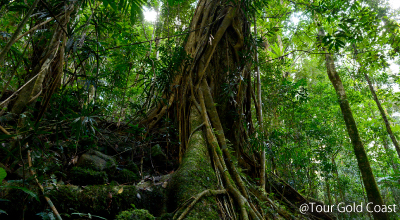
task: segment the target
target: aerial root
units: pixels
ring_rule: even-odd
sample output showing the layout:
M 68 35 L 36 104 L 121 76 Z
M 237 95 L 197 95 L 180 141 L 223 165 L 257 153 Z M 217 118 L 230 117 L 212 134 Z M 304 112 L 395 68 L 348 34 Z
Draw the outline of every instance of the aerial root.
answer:
M 290 214 L 289 214 L 284 210 L 279 207 L 271 200 L 263 189 L 259 188 L 251 188 L 251 191 L 256 198 L 261 201 L 268 203 L 273 209 L 277 211 L 278 214 L 286 219 L 291 219 Z
M 213 196 L 218 195 L 225 194 L 228 192 L 224 189 L 220 190 L 212 190 L 208 189 L 200 193 L 193 197 L 193 201 L 189 204 L 179 217 L 177 219 L 177 213 L 174 215 L 173 219 L 182 220 L 189 212 L 200 199 L 205 196 Z
M 201 112 L 203 119 L 203 121 L 206 126 L 207 140 L 210 145 L 212 149 L 212 154 L 215 161 L 215 166 L 218 170 L 223 178 L 227 192 L 234 198 L 237 203 L 239 207 L 241 219 L 248 220 L 249 218 L 248 213 L 254 219 L 260 219 L 261 214 L 256 210 L 253 209 L 248 200 L 248 195 L 246 192 L 243 196 L 242 192 L 237 189 L 235 182 L 231 180 L 228 170 L 223 168 L 225 164 L 223 158 L 224 154 L 218 154 L 217 151 L 221 152 L 217 139 L 214 134 L 208 117 L 206 113 L 209 113 L 206 108 L 205 102 L 202 89 L 199 89 L 199 99 L 201 108 Z M 237 171 L 233 168 L 234 175 L 238 175 Z

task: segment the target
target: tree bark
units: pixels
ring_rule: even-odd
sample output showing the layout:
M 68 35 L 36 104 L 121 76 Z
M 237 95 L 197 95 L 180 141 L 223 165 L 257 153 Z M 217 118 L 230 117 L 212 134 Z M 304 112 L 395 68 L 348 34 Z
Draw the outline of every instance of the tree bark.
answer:
M 379 110 L 382 118 L 384 122 L 386 129 L 395 147 L 397 153 L 400 159 L 400 149 L 399 144 L 395 137 L 393 133 L 389 122 L 385 112 L 376 94 L 372 84 L 367 73 L 365 72 L 364 71 L 364 76 L 367 82 L 368 82 L 369 88 L 375 102 L 376 103 Z
M 226 206 L 220 208 L 224 211 L 219 212 L 213 204 L 214 200 L 197 199 L 199 194 L 208 190 L 226 190 L 227 195 L 233 200 L 228 206 L 235 207 L 241 219 L 266 219 L 259 210 L 260 205 L 249 194 L 248 184 L 244 184 L 244 180 L 235 164 L 247 156 L 259 157 L 259 151 L 254 151 L 248 148 L 248 132 L 251 128 L 251 123 L 247 123 L 245 115 L 252 100 L 248 88 L 250 84 L 245 82 L 249 78 L 251 63 L 248 59 L 255 57 L 249 47 L 250 22 L 246 19 L 246 1 L 228 1 L 200 0 L 190 26 L 191 31 L 187 39 L 184 49 L 190 58 L 178 69 L 169 90 L 164 93 L 163 98 L 169 98 L 168 103 L 154 107 L 139 125 L 149 128 L 157 127 L 160 120 L 168 112 L 175 116 L 175 120 L 178 124 L 180 148 L 179 150 L 180 166 L 173 176 L 169 194 L 176 203 L 170 204 L 169 211 L 178 208 L 178 213 L 183 210 L 183 214 L 176 214 L 177 219 L 187 214 L 186 210 L 193 208 L 199 210 L 206 207 L 207 213 L 214 217 L 216 213 L 228 213 Z M 189 202 L 190 206 L 185 208 L 181 206 L 184 201 L 191 200 L 194 195 L 197 205 Z M 260 168 L 255 161 L 246 162 L 248 166 Z M 204 180 L 213 182 L 214 174 L 218 181 L 213 184 L 205 184 Z M 216 199 L 227 199 L 226 195 L 222 194 Z M 233 158 L 234 154 L 241 158 Z
M 188 147 L 178 170 L 174 174 L 168 188 L 169 194 L 169 201 L 174 201 L 166 205 L 169 212 L 175 211 L 177 207 L 185 202 L 193 196 L 205 190 L 212 189 L 217 189 L 218 183 L 217 178 L 211 165 L 210 155 L 204 135 L 203 129 L 195 129 L 202 124 L 202 119 L 196 108 L 193 106 L 190 112 L 190 130 L 192 134 L 189 140 Z M 201 203 L 195 204 L 192 212 L 189 213 L 188 218 L 199 219 L 203 217 L 207 219 L 218 218 L 217 206 L 215 198 L 210 200 L 206 200 Z
M 358 163 L 359 169 L 361 172 L 363 182 L 367 195 L 369 203 L 370 202 L 374 204 L 370 207 L 378 206 L 382 207 L 384 204 L 379 190 L 372 171 L 370 164 L 357 128 L 346 94 L 344 87 L 339 75 L 336 70 L 333 56 L 324 48 L 323 49 L 325 53 L 325 57 L 327 72 L 329 78 L 331 82 L 335 89 L 338 99 L 342 113 L 353 148 Z M 381 212 L 373 212 L 374 219 L 380 220 L 389 219 L 387 213 Z M 324 30 L 320 27 L 319 32 L 319 37 L 325 36 Z
M 15 103 L 12 107 L 11 112 L 15 115 L 19 115 L 25 109 L 28 104 L 33 102 L 40 95 L 42 91 L 43 85 L 47 83 L 51 89 L 44 92 L 48 94 L 47 95 L 48 100 L 55 89 L 55 88 L 59 86 L 61 78 L 64 59 L 64 49 L 67 38 L 66 37 L 66 33 L 63 32 L 63 28 L 57 23 L 54 28 L 54 31 L 52 37 L 47 45 L 43 51 L 44 56 L 37 60 L 37 65 L 34 67 L 32 72 L 28 72 L 27 75 L 31 76 L 35 75 L 36 79 L 33 81 L 31 81 L 21 90 Z M 66 8 L 65 13 L 60 17 L 61 25 L 66 26 L 70 19 L 70 15 L 76 8 L 73 3 Z M 50 73 L 48 71 L 51 66 L 54 71 Z M 32 60 L 38 59 L 36 57 L 32 57 Z
M 187 65 L 183 65 L 180 73 L 176 75 L 171 89 L 173 93 L 169 95 L 171 106 L 159 106 L 150 113 L 150 120 L 145 120 L 145 124 L 154 125 L 168 110 L 173 112 L 178 118 L 179 127 L 180 149 L 182 160 L 179 170 L 173 177 L 173 184 L 171 189 L 179 195 L 185 195 L 178 201 L 184 201 L 204 190 L 198 181 L 191 186 L 192 193 L 182 193 L 191 190 L 186 190 L 178 184 L 187 184 L 178 180 L 182 177 L 181 172 L 191 173 L 195 176 L 199 174 L 199 168 L 212 167 L 219 180 L 218 184 L 206 187 L 224 188 L 234 200 L 241 219 L 258 219 L 263 218 L 252 203 L 250 203 L 246 187 L 234 164 L 235 160 L 231 155 L 231 150 L 236 151 L 247 144 L 243 140 L 244 132 L 249 128 L 243 127 L 245 102 L 251 101 L 251 99 L 245 99 L 247 84 L 243 81 L 249 74 L 249 66 L 245 63 L 246 56 L 250 57 L 244 42 L 251 30 L 246 19 L 242 3 L 226 1 L 200 0 L 191 23 L 190 29 L 194 31 L 189 34 L 185 47 L 185 51 L 191 57 L 191 62 Z M 209 145 L 208 155 L 204 153 L 202 158 L 210 158 L 202 161 L 210 165 L 202 164 L 193 160 L 189 163 L 187 158 L 197 149 L 205 152 Z M 193 127 L 196 111 L 200 112 L 202 121 Z M 202 124 L 205 128 L 205 133 L 193 129 Z M 197 162 L 197 165 L 189 165 Z M 195 193 L 192 189 L 198 189 Z
M 394 162 L 392 153 L 390 151 L 388 144 L 387 138 L 384 134 L 380 133 L 379 134 L 379 135 L 382 141 L 382 145 L 384 146 L 385 152 L 389 158 L 390 160 L 391 161 L 387 161 L 389 166 L 390 166 L 394 169 L 392 170 L 398 170 L 398 164 Z M 369 103 L 368 104 L 371 111 L 371 114 L 374 119 L 376 119 L 374 112 Z
M 256 64 L 257 84 L 257 97 L 258 103 L 257 101 L 258 106 L 257 117 L 259 124 L 261 133 L 264 137 L 263 115 L 262 112 L 262 97 L 261 93 L 262 93 L 261 85 L 260 72 L 258 62 L 258 58 L 257 45 L 256 47 L 255 60 Z M 265 190 L 265 177 L 266 179 L 265 172 L 265 164 L 266 160 L 265 149 L 266 146 L 263 140 L 262 146 L 260 150 L 260 155 L 261 159 L 260 164 L 261 162 L 260 173 L 260 184 L 261 188 Z M 254 14 L 254 33 L 257 38 L 257 32 L 256 17 Z

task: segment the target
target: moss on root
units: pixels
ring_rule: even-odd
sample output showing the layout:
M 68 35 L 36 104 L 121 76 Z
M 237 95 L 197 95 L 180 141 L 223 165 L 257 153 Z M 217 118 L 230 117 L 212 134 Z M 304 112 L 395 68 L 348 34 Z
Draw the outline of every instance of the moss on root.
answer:
M 214 170 L 212 168 L 207 146 L 204 138 L 202 134 L 202 130 L 199 130 L 192 135 L 180 167 L 174 174 L 169 185 L 168 196 L 168 211 L 172 212 L 177 208 L 178 208 L 193 196 L 207 189 L 215 189 L 217 185 L 217 181 Z M 218 210 L 215 197 L 209 197 L 207 198 L 202 198 L 194 207 L 185 219 L 219 219 Z M 190 113 L 195 112 L 193 118 L 191 127 L 194 128 L 201 124 L 200 117 L 195 110 Z

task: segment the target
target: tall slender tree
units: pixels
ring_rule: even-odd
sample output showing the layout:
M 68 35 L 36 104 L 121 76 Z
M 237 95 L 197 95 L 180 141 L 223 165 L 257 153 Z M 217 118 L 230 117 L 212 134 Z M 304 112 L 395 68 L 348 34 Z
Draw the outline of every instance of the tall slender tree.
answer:
M 369 161 L 356 125 L 344 87 L 340 77 L 336 70 L 334 59 L 332 54 L 325 48 L 322 49 L 325 54 L 325 60 L 327 72 L 329 78 L 332 84 L 335 89 L 336 93 L 342 113 L 353 148 L 358 164 L 361 174 L 364 186 L 367 194 L 368 201 L 373 204 L 369 207 L 383 207 L 384 203 L 381 196 L 380 192 L 374 177 Z M 374 211 L 373 213 L 374 219 L 389 219 L 389 218 L 386 212 Z M 319 29 L 319 37 L 320 39 L 325 36 L 325 32 L 321 26 Z

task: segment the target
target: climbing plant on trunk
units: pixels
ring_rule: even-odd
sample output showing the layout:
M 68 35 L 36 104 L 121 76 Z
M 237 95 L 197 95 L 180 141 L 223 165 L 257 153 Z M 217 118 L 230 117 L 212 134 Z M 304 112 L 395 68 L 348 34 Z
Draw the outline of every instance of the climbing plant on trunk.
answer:
M 249 158 L 254 152 L 247 149 L 248 126 L 244 126 L 246 103 L 251 102 L 251 98 L 246 96 L 246 89 L 252 83 L 248 80 L 251 66 L 248 61 L 253 55 L 245 42 L 250 39 L 250 23 L 244 12 L 248 9 L 249 1 L 222 1 L 200 0 L 191 23 L 190 33 L 185 44 L 185 50 L 191 61 L 182 65 L 181 69 L 177 72 L 171 87 L 171 93 L 163 96 L 169 98 L 165 105 L 159 105 L 150 112 L 142 124 L 152 129 L 168 111 L 175 113 L 179 123 L 180 155 L 181 166 L 177 172 L 181 174 L 186 173 L 190 179 L 190 171 L 183 170 L 198 168 L 187 162 L 193 153 L 198 151 L 209 152 L 208 157 L 219 181 L 216 188 L 224 188 L 229 195 L 234 199 L 239 208 L 241 219 L 248 219 L 249 215 L 254 219 L 263 217 L 249 200 L 249 196 L 245 185 L 235 165 L 233 156 L 237 156 L 239 163 L 248 166 L 255 165 L 255 161 L 245 161 L 239 158 Z M 178 191 L 185 188 L 177 183 L 171 185 Z M 182 178 L 182 175 L 175 175 L 175 178 Z M 194 118 L 201 121 L 195 123 Z M 191 195 L 186 195 L 188 200 Z M 193 142 L 194 137 L 198 140 Z

